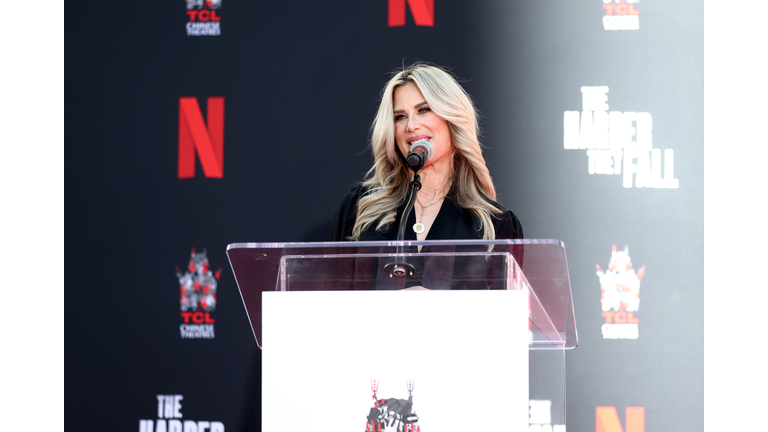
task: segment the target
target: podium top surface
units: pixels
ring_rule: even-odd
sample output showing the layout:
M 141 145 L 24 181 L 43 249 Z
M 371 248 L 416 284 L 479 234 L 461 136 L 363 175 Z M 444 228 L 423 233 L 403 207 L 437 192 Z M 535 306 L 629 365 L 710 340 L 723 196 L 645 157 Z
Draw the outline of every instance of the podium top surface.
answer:
M 432 289 L 514 289 L 515 281 L 521 280 L 531 292 L 531 349 L 570 349 L 578 345 L 571 290 L 564 243 L 554 239 L 528 239 L 524 240 L 443 240 L 417 241 L 285 243 L 235 243 L 228 245 L 227 252 L 257 343 L 261 341 L 261 293 L 265 291 L 295 291 L 386 290 L 422 286 Z M 400 260 L 405 261 L 412 269 L 410 275 L 399 279 L 387 275 L 386 267 Z

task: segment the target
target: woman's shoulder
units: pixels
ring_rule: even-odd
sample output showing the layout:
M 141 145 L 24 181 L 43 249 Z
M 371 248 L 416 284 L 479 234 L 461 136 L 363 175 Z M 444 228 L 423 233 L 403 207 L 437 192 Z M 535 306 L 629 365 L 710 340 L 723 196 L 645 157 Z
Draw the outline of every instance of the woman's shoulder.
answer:
M 357 205 L 359 200 L 368 190 L 361 184 L 357 183 L 348 187 L 347 193 L 345 194 L 340 203 L 335 216 L 331 238 L 332 241 L 346 241 L 351 234 L 357 215 Z
M 523 239 L 524 237 L 522 226 L 520 221 L 516 215 L 511 210 L 507 210 L 502 204 L 492 200 L 489 200 L 492 205 L 501 210 L 501 213 L 494 215 L 493 221 L 497 239 Z
M 369 190 L 360 183 L 356 183 L 349 186 L 347 192 L 342 199 L 341 203 L 342 207 L 348 207 L 351 205 L 355 206 L 361 197 L 365 195 Z

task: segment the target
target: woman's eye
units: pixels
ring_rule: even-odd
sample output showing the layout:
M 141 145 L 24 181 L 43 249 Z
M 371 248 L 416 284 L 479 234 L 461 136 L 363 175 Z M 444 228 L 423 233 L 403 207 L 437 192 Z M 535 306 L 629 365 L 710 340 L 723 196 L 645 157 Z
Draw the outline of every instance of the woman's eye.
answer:
M 405 119 L 405 115 L 401 115 L 403 114 L 399 115 L 396 115 L 395 117 L 395 121 L 399 121 Z
M 420 109 L 419 108 L 419 113 L 422 114 L 424 114 L 430 111 L 430 108 L 428 107 L 424 107 Z

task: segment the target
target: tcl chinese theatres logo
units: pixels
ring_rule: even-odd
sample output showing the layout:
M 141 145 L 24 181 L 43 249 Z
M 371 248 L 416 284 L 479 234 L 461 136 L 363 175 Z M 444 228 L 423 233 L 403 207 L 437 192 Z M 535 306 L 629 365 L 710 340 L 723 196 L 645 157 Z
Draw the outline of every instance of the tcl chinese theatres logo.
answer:
M 186 0 L 186 7 L 189 20 L 186 25 L 187 36 L 217 36 L 221 35 L 221 16 L 218 14 L 221 7 L 221 0 Z
M 600 265 L 596 265 L 596 273 L 599 278 L 601 287 L 601 297 L 602 315 L 605 319 L 602 329 L 603 339 L 637 339 L 639 335 L 638 323 L 639 319 L 633 315 L 639 310 L 640 298 L 640 286 L 641 280 L 645 274 L 645 265 L 635 272 L 627 247 L 620 252 L 614 244 L 607 269 L 603 270 Z
M 603 8 L 605 11 L 605 16 L 603 16 L 603 22 L 604 30 L 639 30 L 639 18 L 640 12 L 635 6 L 640 0 L 603 0 Z
M 192 248 L 190 259 L 185 272 L 181 272 L 178 266 L 176 273 L 180 287 L 180 306 L 183 322 L 180 326 L 181 337 L 187 339 L 211 339 L 215 337 L 214 326 L 215 320 L 210 314 L 216 310 L 218 283 L 222 270 L 220 267 L 214 274 L 209 267 L 209 261 L 205 249 L 201 254 Z

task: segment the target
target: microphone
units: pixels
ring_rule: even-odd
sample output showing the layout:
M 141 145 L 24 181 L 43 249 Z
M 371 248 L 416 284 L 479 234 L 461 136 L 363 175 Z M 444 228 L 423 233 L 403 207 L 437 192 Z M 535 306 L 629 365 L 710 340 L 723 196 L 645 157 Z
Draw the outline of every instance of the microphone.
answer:
M 386 264 L 384 268 L 388 270 L 390 277 L 405 277 L 412 276 L 415 272 L 415 268 L 413 264 L 406 262 L 403 253 L 403 243 L 406 226 L 407 217 L 413 208 L 417 193 L 421 189 L 422 185 L 417 171 L 421 169 L 428 160 L 433 150 L 432 147 L 426 139 L 420 139 L 412 143 L 410 151 L 406 159 L 407 166 L 415 173 L 409 185 L 410 189 L 404 210 L 401 217 L 398 231 L 397 244 L 397 254 L 394 261 Z
M 412 143 L 410 151 L 406 159 L 408 167 L 413 171 L 416 172 L 421 169 L 430 157 L 433 150 L 431 145 L 425 138 Z

